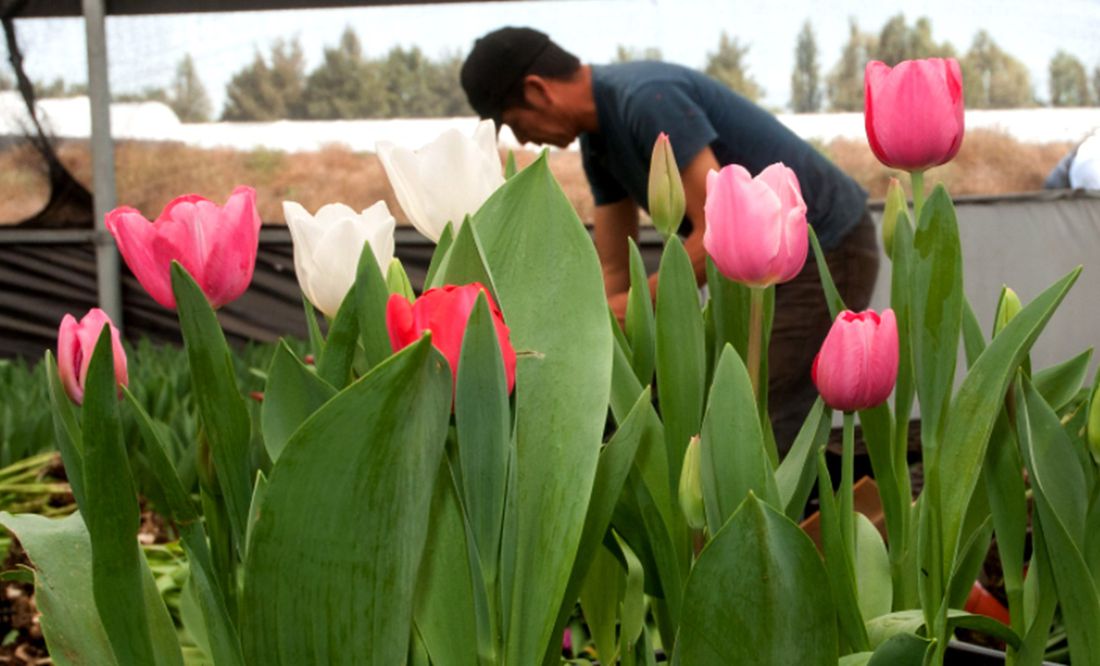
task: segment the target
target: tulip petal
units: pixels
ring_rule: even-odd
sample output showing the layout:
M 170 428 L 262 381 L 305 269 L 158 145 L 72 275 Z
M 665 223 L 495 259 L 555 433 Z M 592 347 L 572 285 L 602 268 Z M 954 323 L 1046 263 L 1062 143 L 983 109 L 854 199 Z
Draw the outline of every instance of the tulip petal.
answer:
M 108 213 L 106 217 L 106 226 L 116 241 L 119 251 L 128 267 L 145 290 L 157 303 L 166 308 L 175 308 L 175 301 L 170 282 L 170 255 L 166 260 L 163 249 L 157 249 L 158 228 L 133 208 L 121 207 Z
M 77 334 L 79 326 L 75 318 L 70 314 L 65 314 L 61 321 L 58 334 L 57 361 L 59 375 L 67 395 L 77 404 L 83 404 L 83 385 L 78 376 L 79 368 L 82 364 L 82 350 Z
M 238 298 L 248 287 L 252 280 L 258 247 L 259 231 L 262 224 L 255 205 L 255 192 L 252 188 L 242 186 L 234 189 L 224 207 L 219 210 L 215 205 L 203 206 L 205 220 L 215 220 L 211 227 L 214 231 L 207 236 L 208 247 L 202 285 L 204 293 L 215 309 Z
M 389 179 L 399 204 L 409 221 L 417 231 L 434 242 L 438 242 L 446 223 L 434 226 L 425 209 L 423 200 L 419 193 L 422 187 L 417 178 L 418 174 L 416 158 L 411 151 L 388 142 L 378 142 L 376 148 L 377 154 Z

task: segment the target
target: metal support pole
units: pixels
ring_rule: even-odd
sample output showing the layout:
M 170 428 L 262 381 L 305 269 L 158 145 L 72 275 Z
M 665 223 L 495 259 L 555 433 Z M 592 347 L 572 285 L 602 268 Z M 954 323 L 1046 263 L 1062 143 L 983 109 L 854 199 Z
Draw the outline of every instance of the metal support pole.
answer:
M 119 257 L 113 240 L 105 226 L 105 214 L 116 206 L 116 194 L 114 148 L 110 123 L 110 91 L 108 75 L 104 0 L 82 0 L 86 31 L 89 97 L 91 116 L 91 148 L 93 172 L 93 186 L 97 287 L 99 305 L 121 331 L 123 325 L 121 289 L 119 274 Z

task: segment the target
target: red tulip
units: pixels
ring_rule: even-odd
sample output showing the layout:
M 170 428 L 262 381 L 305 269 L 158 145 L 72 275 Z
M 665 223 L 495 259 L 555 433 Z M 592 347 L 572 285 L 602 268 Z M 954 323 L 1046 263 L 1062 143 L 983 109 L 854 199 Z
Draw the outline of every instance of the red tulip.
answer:
M 721 273 L 730 279 L 754 287 L 763 287 L 791 280 L 802 270 L 807 257 L 808 248 L 807 207 L 803 200 L 798 180 L 793 171 L 780 162 L 769 166 L 754 179 L 741 165 L 731 164 L 708 174 L 706 189 L 704 247 Z
M 865 126 L 870 146 L 877 158 L 887 166 L 910 171 L 921 171 L 950 161 L 957 153 L 962 143 L 964 131 L 964 112 L 962 78 L 959 63 L 954 59 L 929 58 L 921 60 L 904 61 L 892 68 L 879 61 L 868 62 L 865 71 Z
M 812 366 L 812 378 L 826 404 L 835 409 L 849 412 L 870 408 L 885 401 L 894 388 L 898 366 L 898 334 L 894 311 L 887 309 L 880 315 L 871 310 L 858 313 L 843 311 L 836 318 Z
M 104 326 L 110 326 L 115 376 L 119 386 L 128 385 L 127 358 L 121 344 L 119 332 L 104 311 L 98 308 L 93 308 L 78 322 L 70 313 L 64 316 L 59 327 L 57 355 L 58 371 L 65 391 L 76 404 L 83 404 L 85 382 L 93 353 Z
M 488 291 L 479 282 L 460 286 L 449 285 L 427 290 L 412 304 L 404 297 L 398 294 L 391 295 L 387 304 L 386 321 L 392 348 L 397 351 L 419 340 L 424 331 L 431 331 L 433 345 L 446 357 L 456 382 L 462 342 L 468 319 L 476 303 L 479 292 L 484 292 L 487 298 L 503 359 L 509 393 L 513 390 L 515 379 L 516 354 L 510 343 L 509 330 L 505 324 L 501 313 Z
M 178 261 L 196 281 L 212 306 L 218 308 L 238 298 L 250 285 L 255 265 L 261 222 L 255 204 L 255 190 L 241 185 L 235 189 L 223 208 L 196 194 L 178 197 L 167 205 L 156 221 L 150 224 L 137 210 L 129 207 L 117 208 L 106 215 L 106 225 L 116 241 L 123 258 L 142 286 L 156 302 L 167 308 L 175 308 L 176 304 L 171 284 L 170 269 L 172 260 Z

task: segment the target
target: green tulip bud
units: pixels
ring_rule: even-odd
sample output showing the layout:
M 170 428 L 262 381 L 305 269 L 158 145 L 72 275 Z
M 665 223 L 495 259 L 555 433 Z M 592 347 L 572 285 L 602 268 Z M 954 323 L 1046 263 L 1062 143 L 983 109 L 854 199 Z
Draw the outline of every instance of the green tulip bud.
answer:
M 1022 305 L 1016 292 L 1007 286 L 1003 285 L 997 308 L 993 336 L 998 335 L 1004 328 L 1022 309 Z
M 893 251 L 893 237 L 899 215 L 904 214 L 908 224 L 908 206 L 904 192 L 898 179 L 891 178 L 885 202 L 882 223 L 882 239 L 885 252 L 892 259 Z
M 686 450 L 680 476 L 678 492 L 680 505 L 689 526 L 694 529 L 702 529 L 705 525 L 705 514 L 701 482 L 700 439 L 697 435 L 692 437 Z
M 1089 406 L 1086 434 L 1087 441 L 1090 452 L 1096 464 L 1100 465 L 1100 387 L 1095 387 L 1092 394 Z
M 655 227 L 666 239 L 676 232 L 682 221 L 686 208 L 685 196 L 679 170 L 667 135 L 662 132 L 658 137 L 652 152 L 648 185 L 648 195 L 649 213 Z

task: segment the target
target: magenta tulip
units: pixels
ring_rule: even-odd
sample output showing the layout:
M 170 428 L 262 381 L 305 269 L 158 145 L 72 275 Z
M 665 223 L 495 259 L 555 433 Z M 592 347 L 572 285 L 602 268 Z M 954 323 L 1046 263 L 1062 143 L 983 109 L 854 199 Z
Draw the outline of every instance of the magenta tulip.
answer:
M 58 338 L 57 359 L 58 371 L 65 391 L 76 404 L 83 404 L 85 382 L 93 353 L 104 326 L 110 326 L 115 376 L 119 386 L 128 385 L 127 360 L 122 346 L 119 332 L 104 311 L 98 308 L 93 308 L 78 322 L 70 313 L 64 316 L 59 327 Z
M 753 179 L 745 168 L 735 164 L 727 165 L 717 172 L 708 173 L 705 207 L 706 226 L 704 236 L 705 249 L 723 275 L 732 280 L 753 287 L 763 287 L 792 280 L 801 270 L 807 258 L 808 244 L 807 211 L 795 172 L 781 163 L 774 163 Z
M 450 285 L 426 290 L 413 304 L 399 294 L 392 294 L 387 302 L 386 323 L 392 348 L 395 352 L 419 340 L 425 331 L 432 331 L 432 344 L 447 358 L 456 383 L 461 348 L 469 317 L 475 306 L 480 293 L 485 293 L 502 355 L 505 370 L 508 392 L 512 391 L 515 382 L 516 354 L 510 342 L 510 333 L 499 308 L 485 287 L 478 282 L 460 286 Z
M 156 302 L 167 308 L 175 308 L 176 304 L 171 284 L 171 261 L 178 261 L 199 285 L 212 307 L 218 308 L 238 298 L 252 281 L 261 223 L 255 204 L 255 190 L 242 186 L 235 188 L 223 208 L 196 194 L 178 197 L 168 204 L 155 222 L 151 223 L 132 207 L 120 207 L 107 214 L 106 225 L 118 244 L 121 255 L 142 286 Z
M 886 401 L 894 388 L 898 366 L 898 334 L 894 311 L 887 309 L 880 315 L 871 310 L 858 313 L 843 311 L 836 318 L 812 366 L 812 378 L 826 404 L 834 409 L 851 412 L 869 408 Z
M 865 126 L 870 147 L 878 159 L 887 166 L 910 171 L 921 171 L 950 161 L 958 152 L 964 136 L 964 112 L 962 78 L 959 63 L 954 59 L 929 58 L 921 60 L 904 61 L 892 68 L 879 61 L 868 62 L 865 71 Z

